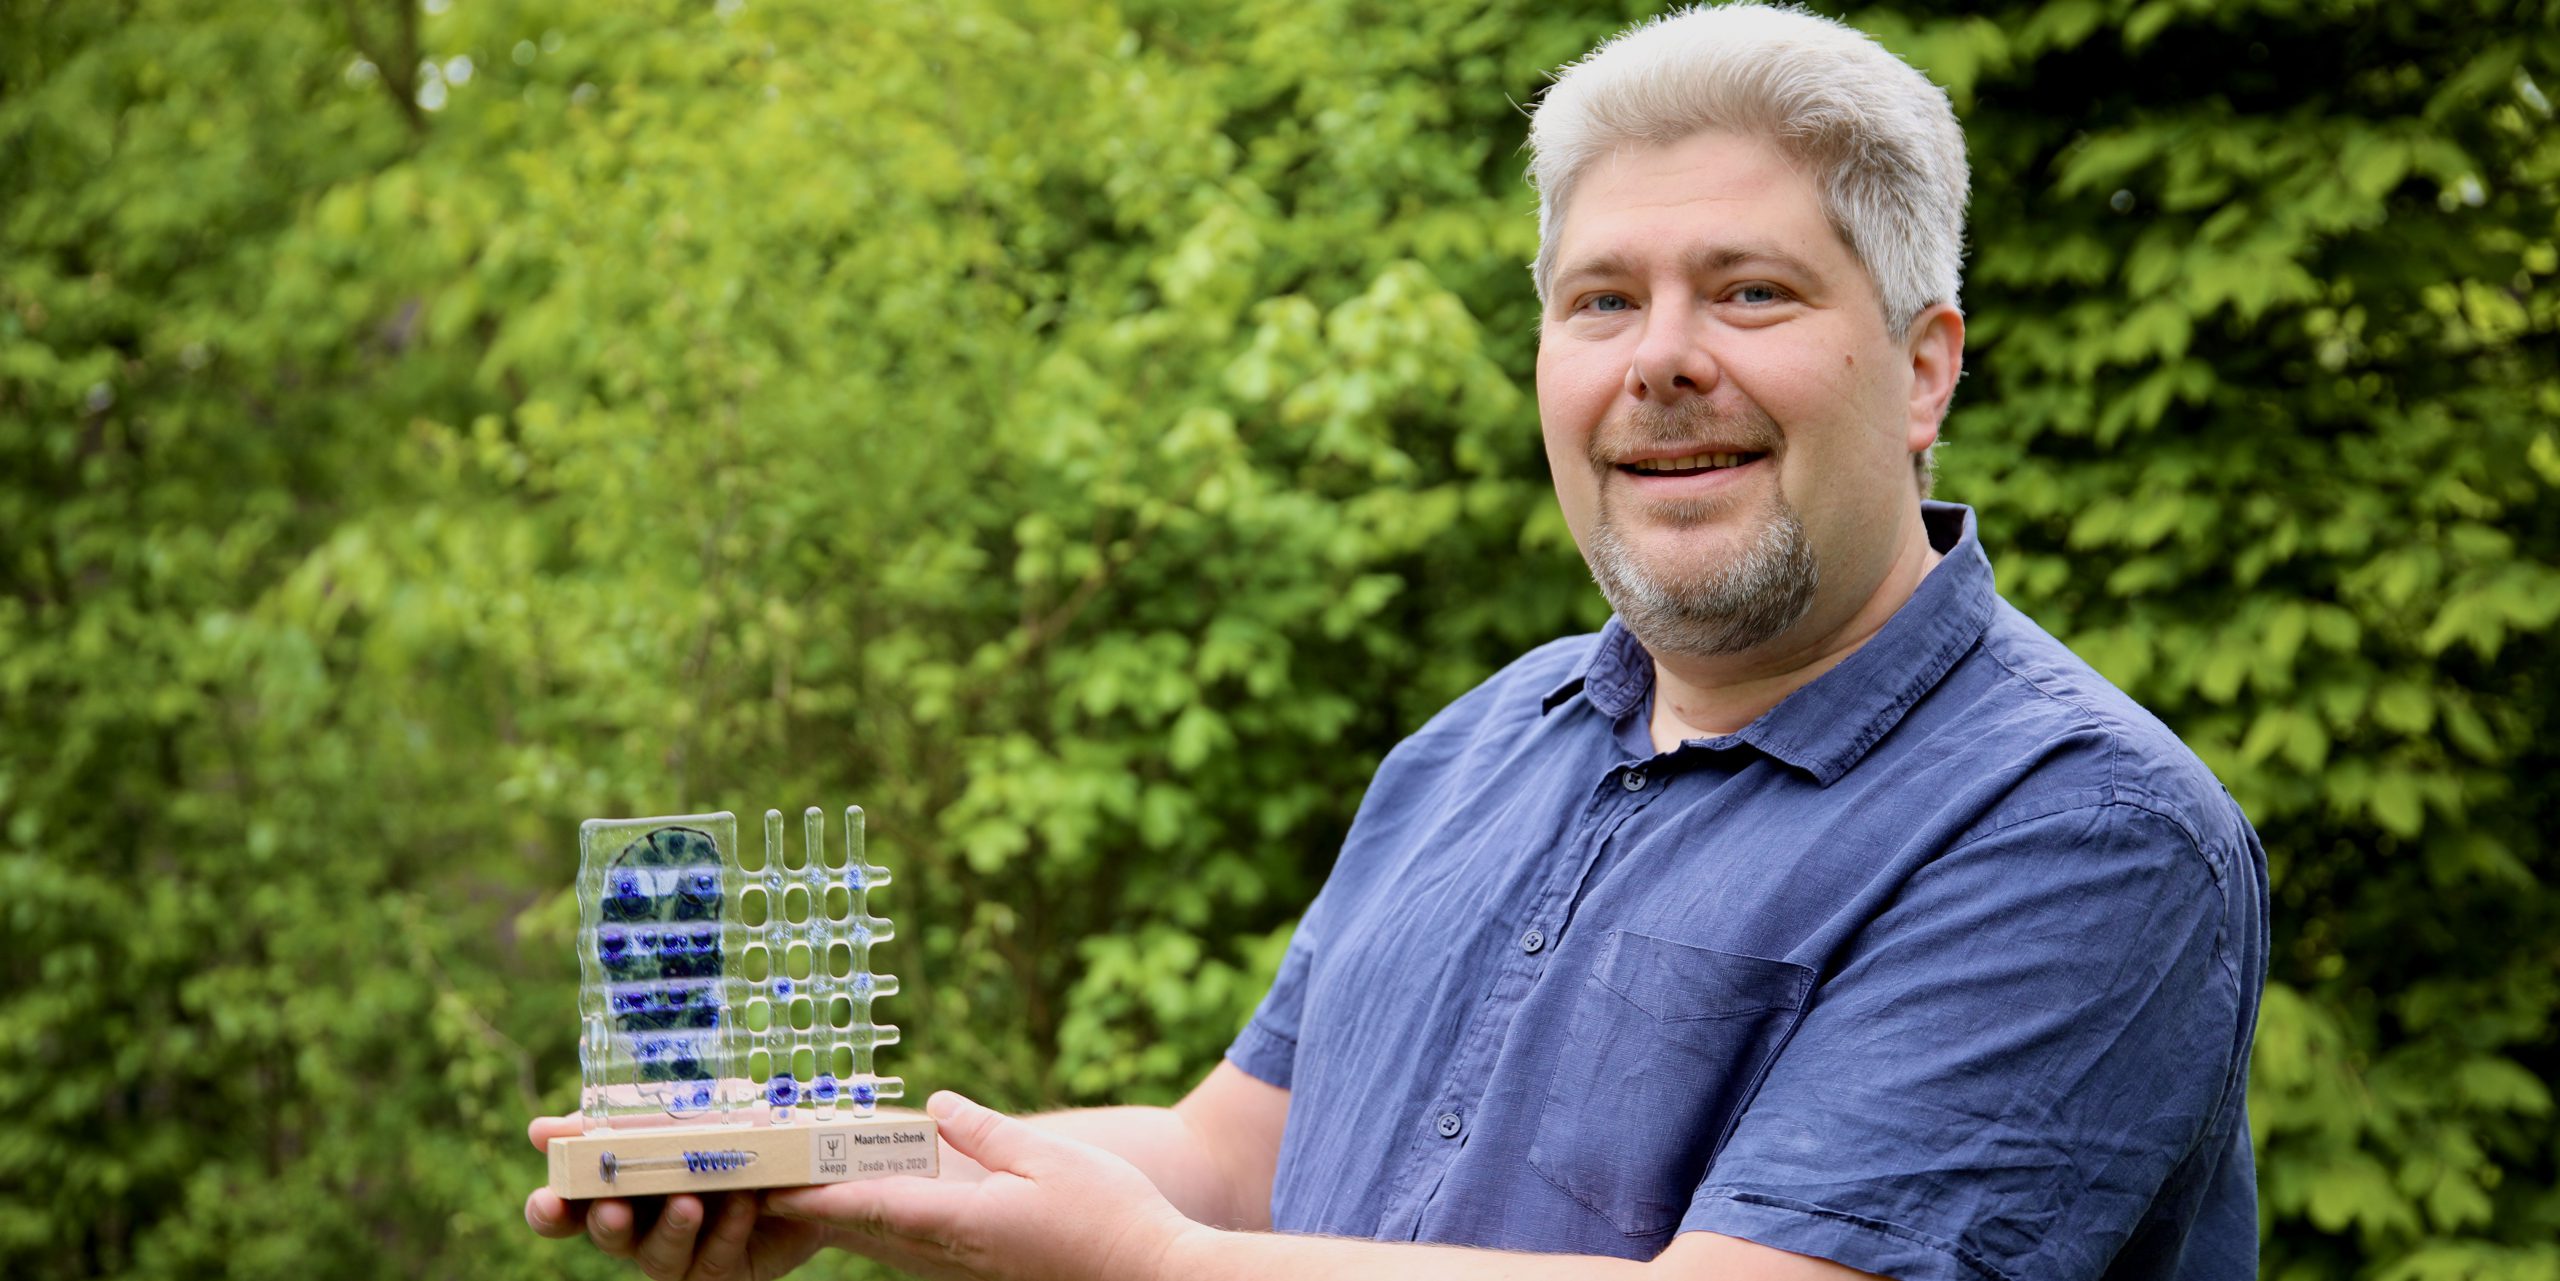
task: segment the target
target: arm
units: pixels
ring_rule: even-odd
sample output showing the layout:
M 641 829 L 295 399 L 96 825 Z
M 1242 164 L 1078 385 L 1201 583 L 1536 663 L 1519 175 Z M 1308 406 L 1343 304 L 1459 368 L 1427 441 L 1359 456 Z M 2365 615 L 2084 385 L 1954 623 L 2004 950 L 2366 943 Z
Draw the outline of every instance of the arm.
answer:
M 1060 1137 L 1046 1125 L 1009 1118 L 946 1092 L 928 1104 L 952 1146 L 987 1169 L 988 1177 L 972 1185 L 898 1178 L 776 1192 L 768 1202 L 776 1213 L 828 1224 L 847 1248 L 923 1277 L 1074 1281 L 1085 1278 L 1142 1281 L 1291 1281 L 1308 1275 L 1417 1281 L 1536 1278 L 1540 1281 L 1612 1281 L 1646 1275 L 1700 1281 L 1850 1281 L 1867 1275 L 1831 1263 L 1709 1233 L 1688 1233 L 1651 1263 L 1599 1257 L 1520 1254 L 1437 1246 L 1301 1237 L 1217 1229 L 1184 1217 L 1138 1166 L 1093 1146 Z
M 1290 1094 L 1222 1061 L 1185 1098 L 1171 1108 L 1109 1107 L 1045 1114 L 1025 1119 L 1040 1130 L 1111 1152 L 1137 1167 L 1164 1197 L 1193 1222 L 1219 1228 L 1265 1230 L 1270 1226 L 1269 1205 Z
M 1391 1277 L 1401 1281 L 1603 1281 L 1618 1278 L 1657 1278 L 1674 1281 L 1872 1281 L 1874 1277 L 1821 1259 L 1774 1250 L 1742 1239 L 1701 1232 L 1681 1235 L 1657 1258 L 1647 1263 L 1610 1258 L 1509 1253 L 1454 1247 L 1201 1231 L 1171 1249 L 1160 1275 L 1209 1281 L 1257 1281 L 1262 1278 L 1331 1277 Z

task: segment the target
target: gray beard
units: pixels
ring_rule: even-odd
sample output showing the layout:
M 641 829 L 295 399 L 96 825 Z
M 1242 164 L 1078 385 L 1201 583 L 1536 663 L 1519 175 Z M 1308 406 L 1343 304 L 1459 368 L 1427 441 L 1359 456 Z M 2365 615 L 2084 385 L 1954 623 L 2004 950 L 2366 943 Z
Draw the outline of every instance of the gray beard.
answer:
M 1772 498 L 1773 509 L 1754 542 L 1736 559 L 1724 563 L 1693 562 L 1694 572 L 1674 578 L 1649 572 L 1621 534 L 1620 523 L 1603 493 L 1587 559 L 1598 586 L 1629 631 L 1652 653 L 1708 658 L 1747 650 L 1775 638 L 1802 619 L 1812 606 L 1818 581 L 1817 566 L 1799 517 L 1782 498 Z M 1706 513 L 1677 513 L 1683 526 L 1702 521 Z

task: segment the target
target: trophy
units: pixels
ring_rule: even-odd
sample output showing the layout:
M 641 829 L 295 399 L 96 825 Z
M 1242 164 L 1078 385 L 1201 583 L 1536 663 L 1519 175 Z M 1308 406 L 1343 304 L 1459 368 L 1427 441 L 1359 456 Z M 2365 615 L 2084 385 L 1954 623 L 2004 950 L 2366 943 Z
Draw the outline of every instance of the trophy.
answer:
M 871 948 L 894 937 L 891 921 L 868 912 L 868 891 L 889 883 L 889 873 L 865 860 L 863 811 L 847 807 L 839 844 L 829 847 L 821 809 L 810 807 L 796 851 L 785 847 L 783 814 L 767 810 L 760 854 L 742 848 L 732 813 L 637 819 L 591 819 L 580 826 L 581 1133 L 549 1144 L 549 1185 L 567 1199 L 805 1185 L 901 1174 L 938 1175 L 936 1124 L 920 1113 L 879 1108 L 904 1093 L 900 1078 L 875 1074 L 875 1050 L 898 1041 L 898 1028 L 872 1021 L 873 1001 L 898 991 L 897 977 L 871 971 Z

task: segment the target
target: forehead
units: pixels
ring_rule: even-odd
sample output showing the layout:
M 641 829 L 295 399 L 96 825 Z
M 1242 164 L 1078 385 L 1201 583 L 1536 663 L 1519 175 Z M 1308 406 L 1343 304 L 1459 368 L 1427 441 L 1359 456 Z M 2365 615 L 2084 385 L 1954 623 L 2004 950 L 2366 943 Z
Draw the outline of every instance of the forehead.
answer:
M 1812 176 L 1775 147 L 1753 136 L 1706 131 L 1672 143 L 1626 147 L 1597 160 L 1576 182 L 1558 231 L 1558 275 L 1600 258 L 1620 263 L 1632 256 L 1693 259 L 1722 247 L 1762 245 L 1828 270 L 1850 262 L 1852 257 L 1829 220 Z

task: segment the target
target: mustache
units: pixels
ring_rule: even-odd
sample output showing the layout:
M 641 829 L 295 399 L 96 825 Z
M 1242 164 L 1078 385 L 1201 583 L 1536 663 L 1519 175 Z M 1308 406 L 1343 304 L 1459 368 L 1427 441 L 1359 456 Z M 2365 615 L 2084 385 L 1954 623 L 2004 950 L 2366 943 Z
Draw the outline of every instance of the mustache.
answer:
M 1731 410 L 1694 395 L 1669 408 L 1641 402 L 1605 422 L 1592 434 L 1586 450 L 1593 468 L 1606 470 L 1628 453 L 1702 442 L 1725 452 L 1773 453 L 1783 441 L 1784 433 L 1768 415 L 1753 405 Z

